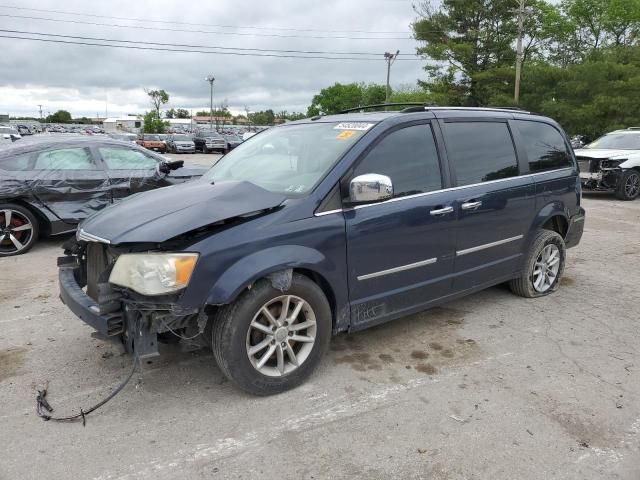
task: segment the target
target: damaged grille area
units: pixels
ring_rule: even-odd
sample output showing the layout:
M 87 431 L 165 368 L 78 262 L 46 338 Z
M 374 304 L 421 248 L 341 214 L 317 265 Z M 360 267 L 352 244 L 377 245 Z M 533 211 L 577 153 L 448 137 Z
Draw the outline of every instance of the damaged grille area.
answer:
M 577 159 L 579 167 L 580 172 L 591 173 L 595 173 L 599 171 L 600 163 L 600 159 L 593 159 L 586 157 L 582 157 L 578 156 Z
M 115 335 L 124 332 L 124 324 L 121 300 L 121 294 L 113 290 L 108 282 L 110 273 L 117 256 L 110 251 L 108 245 L 95 242 L 89 242 L 86 247 L 84 263 L 87 295 L 95 301 L 97 305 L 98 313 L 108 318 L 108 335 Z

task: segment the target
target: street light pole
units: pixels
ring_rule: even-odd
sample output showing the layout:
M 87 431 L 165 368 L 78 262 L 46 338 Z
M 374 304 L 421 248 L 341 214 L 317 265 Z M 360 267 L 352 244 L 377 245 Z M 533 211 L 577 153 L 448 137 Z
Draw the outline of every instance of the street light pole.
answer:
M 389 103 L 390 91 L 390 70 L 392 65 L 399 54 L 399 50 L 397 50 L 395 54 L 389 52 L 385 52 L 384 55 L 385 60 L 387 63 L 386 88 L 385 103 Z
M 210 129 L 212 132 L 213 128 L 213 86 L 215 79 L 213 75 L 207 75 L 206 79 L 210 84 Z
M 520 94 L 521 71 L 523 56 L 523 49 L 522 42 L 524 30 L 525 4 L 525 0 L 519 0 L 518 17 L 518 33 L 516 49 L 516 66 L 515 77 L 514 98 L 514 102 L 518 105 Z

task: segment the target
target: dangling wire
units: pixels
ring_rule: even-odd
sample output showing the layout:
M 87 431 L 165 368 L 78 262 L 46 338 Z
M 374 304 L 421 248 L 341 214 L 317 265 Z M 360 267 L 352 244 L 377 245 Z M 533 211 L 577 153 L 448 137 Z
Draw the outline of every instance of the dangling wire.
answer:
M 39 417 L 46 421 L 67 422 L 73 422 L 81 419 L 84 427 L 86 424 L 86 416 L 99 408 L 108 402 L 113 398 L 128 384 L 140 363 L 139 361 L 137 345 L 134 345 L 133 364 L 129 375 L 118 385 L 116 389 L 105 398 L 93 406 L 87 409 L 80 408 L 80 412 L 74 415 L 63 417 L 55 417 L 49 414 L 54 411 L 47 399 L 47 394 L 48 382 L 42 390 L 37 390 L 36 406 L 36 410 Z M 140 325 L 139 318 L 136 322 L 136 331 L 139 331 Z

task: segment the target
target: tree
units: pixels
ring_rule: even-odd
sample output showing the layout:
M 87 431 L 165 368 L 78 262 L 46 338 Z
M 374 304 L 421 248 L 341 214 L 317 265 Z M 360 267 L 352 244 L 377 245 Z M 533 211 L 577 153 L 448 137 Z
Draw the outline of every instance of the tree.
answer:
M 175 114 L 175 118 L 182 119 L 186 119 L 191 118 L 190 112 L 186 109 L 178 108 Z
M 156 111 L 152 110 L 144 114 L 143 121 L 143 133 L 164 133 L 167 127 L 169 127 L 169 122 L 159 118 Z
M 320 114 L 334 114 L 347 109 L 365 105 L 377 104 L 384 103 L 386 95 L 386 89 L 384 85 L 357 83 L 344 84 L 335 83 L 334 85 L 323 89 L 318 94 L 313 97 L 312 102 L 307 111 L 307 116 L 312 116 Z
M 448 104 L 458 105 L 477 106 L 485 104 L 485 100 L 478 94 L 477 75 L 494 68 L 515 63 L 515 53 L 513 47 L 517 31 L 513 0 L 443 0 L 439 9 L 432 8 L 429 0 L 423 0 L 421 4 L 414 7 L 419 19 L 412 25 L 415 38 L 423 44 L 416 52 L 433 62 L 424 67 L 430 78 L 418 83 Z
M 390 97 L 390 103 L 410 103 L 414 102 L 419 103 L 434 103 L 429 93 L 424 88 L 411 86 L 412 85 L 403 85 L 394 89 Z
M 60 110 L 46 117 L 46 123 L 72 123 L 72 116 L 68 111 L 64 110 Z
M 165 118 L 170 119 L 178 118 L 177 115 L 177 113 L 175 109 L 171 108 L 165 112 Z
M 268 110 L 250 113 L 249 114 L 249 119 L 253 124 L 260 125 L 273 125 L 276 117 L 272 109 L 266 109 Z
M 169 95 L 166 91 L 161 89 L 159 90 L 155 90 L 145 89 L 145 93 L 149 96 L 151 103 L 155 109 L 157 118 L 159 119 L 161 118 L 160 109 L 162 105 L 168 103 L 169 99 Z

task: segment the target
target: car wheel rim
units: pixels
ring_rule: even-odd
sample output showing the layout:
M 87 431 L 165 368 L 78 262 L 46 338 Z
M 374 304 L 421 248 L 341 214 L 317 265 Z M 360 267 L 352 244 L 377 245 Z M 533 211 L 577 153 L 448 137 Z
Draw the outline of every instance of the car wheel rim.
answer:
M 631 174 L 627 179 L 625 186 L 625 192 L 628 197 L 633 197 L 639 194 L 640 188 L 640 176 L 636 174 Z
M 283 295 L 270 300 L 261 307 L 253 318 L 249 327 L 246 338 L 246 349 L 248 357 L 253 367 L 262 374 L 273 377 L 279 377 L 290 373 L 300 367 L 309 356 L 315 343 L 317 327 L 315 314 L 309 303 L 299 297 L 291 295 Z
M 15 210 L 8 209 L 0 210 L 0 254 L 10 254 L 17 253 L 25 249 L 30 242 L 33 236 L 33 226 L 30 220 L 23 214 Z
M 533 273 L 532 277 L 534 289 L 540 293 L 544 293 L 552 287 L 557 279 L 560 266 L 560 250 L 555 244 L 548 244 L 539 254 L 533 268 Z

